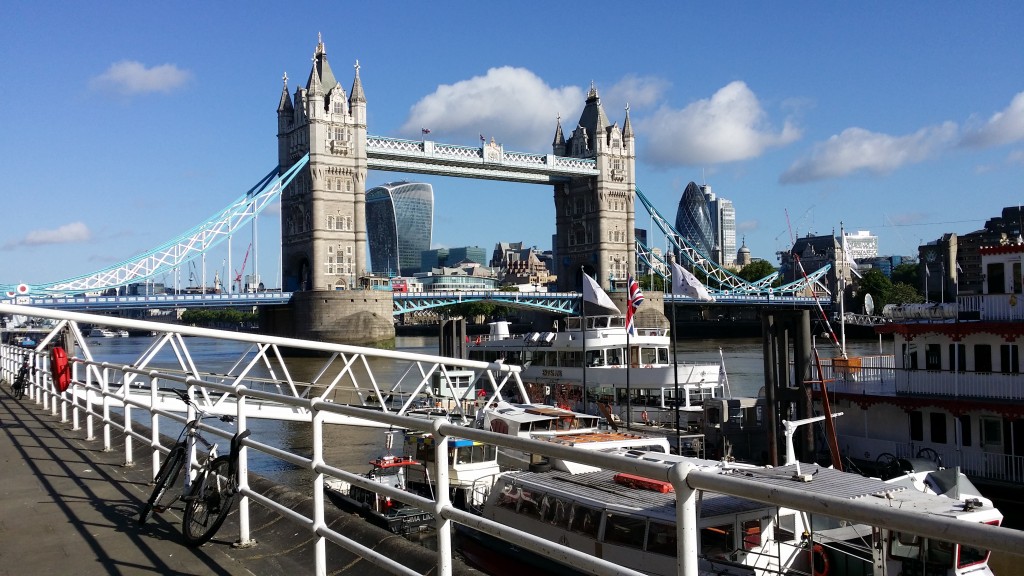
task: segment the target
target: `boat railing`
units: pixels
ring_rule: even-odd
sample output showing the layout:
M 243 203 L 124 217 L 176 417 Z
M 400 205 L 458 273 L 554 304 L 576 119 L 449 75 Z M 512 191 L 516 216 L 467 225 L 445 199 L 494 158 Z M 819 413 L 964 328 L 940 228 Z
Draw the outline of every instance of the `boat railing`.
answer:
M 1014 373 L 939 370 L 898 368 L 894 366 L 894 357 L 889 355 L 843 359 L 837 358 L 821 360 L 821 367 L 829 392 L 864 395 L 880 395 L 884 396 L 909 395 L 933 396 L 956 398 L 971 398 L 1024 400 L 1024 390 L 1020 385 L 1020 374 Z M 815 390 L 820 390 L 820 385 L 815 385 Z
M 946 468 L 959 467 L 963 473 L 973 478 L 1018 484 L 1024 483 L 1024 456 L 1009 455 L 1001 452 L 970 450 L 962 450 L 948 444 L 925 442 L 891 442 L 883 449 L 898 458 L 922 458 L 934 454 L 941 466 Z M 873 439 L 871 443 L 878 443 Z

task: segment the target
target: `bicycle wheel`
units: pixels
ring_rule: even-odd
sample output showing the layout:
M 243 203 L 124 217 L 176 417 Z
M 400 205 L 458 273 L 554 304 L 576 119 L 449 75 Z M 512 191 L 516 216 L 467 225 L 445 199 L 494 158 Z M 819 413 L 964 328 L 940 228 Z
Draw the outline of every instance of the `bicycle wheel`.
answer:
M 182 533 L 186 544 L 190 546 L 199 546 L 210 540 L 220 527 L 230 512 L 234 501 L 236 492 L 233 479 L 230 474 L 230 456 L 219 456 L 196 479 L 189 494 L 185 498 L 185 509 L 183 519 Z
M 155 478 L 153 492 L 140 513 L 138 522 L 141 526 L 146 522 L 154 510 L 163 511 L 173 503 L 171 496 L 173 493 L 172 486 L 177 482 L 185 463 L 185 447 L 179 444 L 171 450 L 159 469 Z
M 23 399 L 25 392 L 25 384 L 16 384 L 13 388 L 13 397 L 16 399 Z

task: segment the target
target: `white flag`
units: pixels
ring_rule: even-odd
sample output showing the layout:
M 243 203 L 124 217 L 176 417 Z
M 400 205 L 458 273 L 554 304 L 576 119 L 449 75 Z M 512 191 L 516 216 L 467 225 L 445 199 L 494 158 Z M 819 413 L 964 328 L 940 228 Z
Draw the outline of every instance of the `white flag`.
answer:
M 686 295 L 698 300 L 705 301 L 714 301 L 714 299 L 708 292 L 705 286 L 691 273 L 673 261 L 672 265 L 673 275 L 673 293 Z
M 588 275 L 584 273 L 583 298 L 585 302 L 590 302 L 603 308 L 611 310 L 618 314 L 622 313 L 617 307 L 596 281 Z
M 856 275 L 858 278 L 862 278 L 862 276 L 857 269 L 858 265 L 853 257 L 852 253 L 848 251 L 844 250 L 844 256 L 852 274 Z
M 924 267 L 926 277 L 930 277 L 930 272 L 927 263 L 926 263 Z

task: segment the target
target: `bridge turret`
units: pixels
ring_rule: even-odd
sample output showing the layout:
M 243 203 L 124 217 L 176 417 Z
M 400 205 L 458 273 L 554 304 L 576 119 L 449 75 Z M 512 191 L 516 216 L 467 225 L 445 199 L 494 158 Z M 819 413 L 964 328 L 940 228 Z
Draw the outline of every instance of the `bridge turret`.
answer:
M 557 156 L 564 156 L 565 154 L 566 144 L 560 120 L 560 116 L 557 117 L 556 124 L 556 129 L 554 139 L 552 144 L 553 150 L 553 154 Z

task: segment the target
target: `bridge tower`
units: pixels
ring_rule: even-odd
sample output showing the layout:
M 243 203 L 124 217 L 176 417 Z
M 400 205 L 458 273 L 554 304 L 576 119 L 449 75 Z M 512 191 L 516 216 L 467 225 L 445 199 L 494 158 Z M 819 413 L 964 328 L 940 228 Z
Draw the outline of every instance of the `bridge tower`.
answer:
M 307 169 L 293 180 L 281 197 L 282 221 L 282 288 L 286 291 L 349 289 L 355 287 L 358 276 L 366 272 L 365 182 L 367 173 L 366 137 L 366 101 L 359 75 L 358 61 L 350 94 L 346 97 L 345 91 L 332 72 L 322 40 L 318 40 L 306 86 L 296 89 L 293 96 L 289 96 L 286 74 L 278 108 L 279 167 L 283 172 L 308 152 L 310 157 Z
M 278 335 L 350 344 L 369 345 L 394 339 L 392 294 L 358 289 L 358 278 L 366 272 L 367 239 L 365 217 L 365 185 L 367 174 L 367 105 L 356 60 L 353 83 L 347 95 L 329 65 L 323 40 L 319 36 L 307 82 L 290 96 L 286 74 L 277 110 L 278 124 L 279 170 L 283 172 L 308 153 L 308 165 L 281 194 L 282 289 L 295 293 L 287 306 L 265 308 L 260 317 L 267 332 Z
M 554 155 L 596 159 L 598 177 L 573 178 L 570 182 L 555 184 L 554 195 L 556 226 L 554 260 L 558 290 L 581 291 L 583 273 L 593 276 L 608 291 L 615 283 L 624 284 L 627 274 L 635 273 L 635 143 L 627 104 L 623 126 L 610 122 L 604 112 L 597 90 L 592 84 L 580 119 L 568 139 L 564 135 L 559 118 L 552 147 Z

